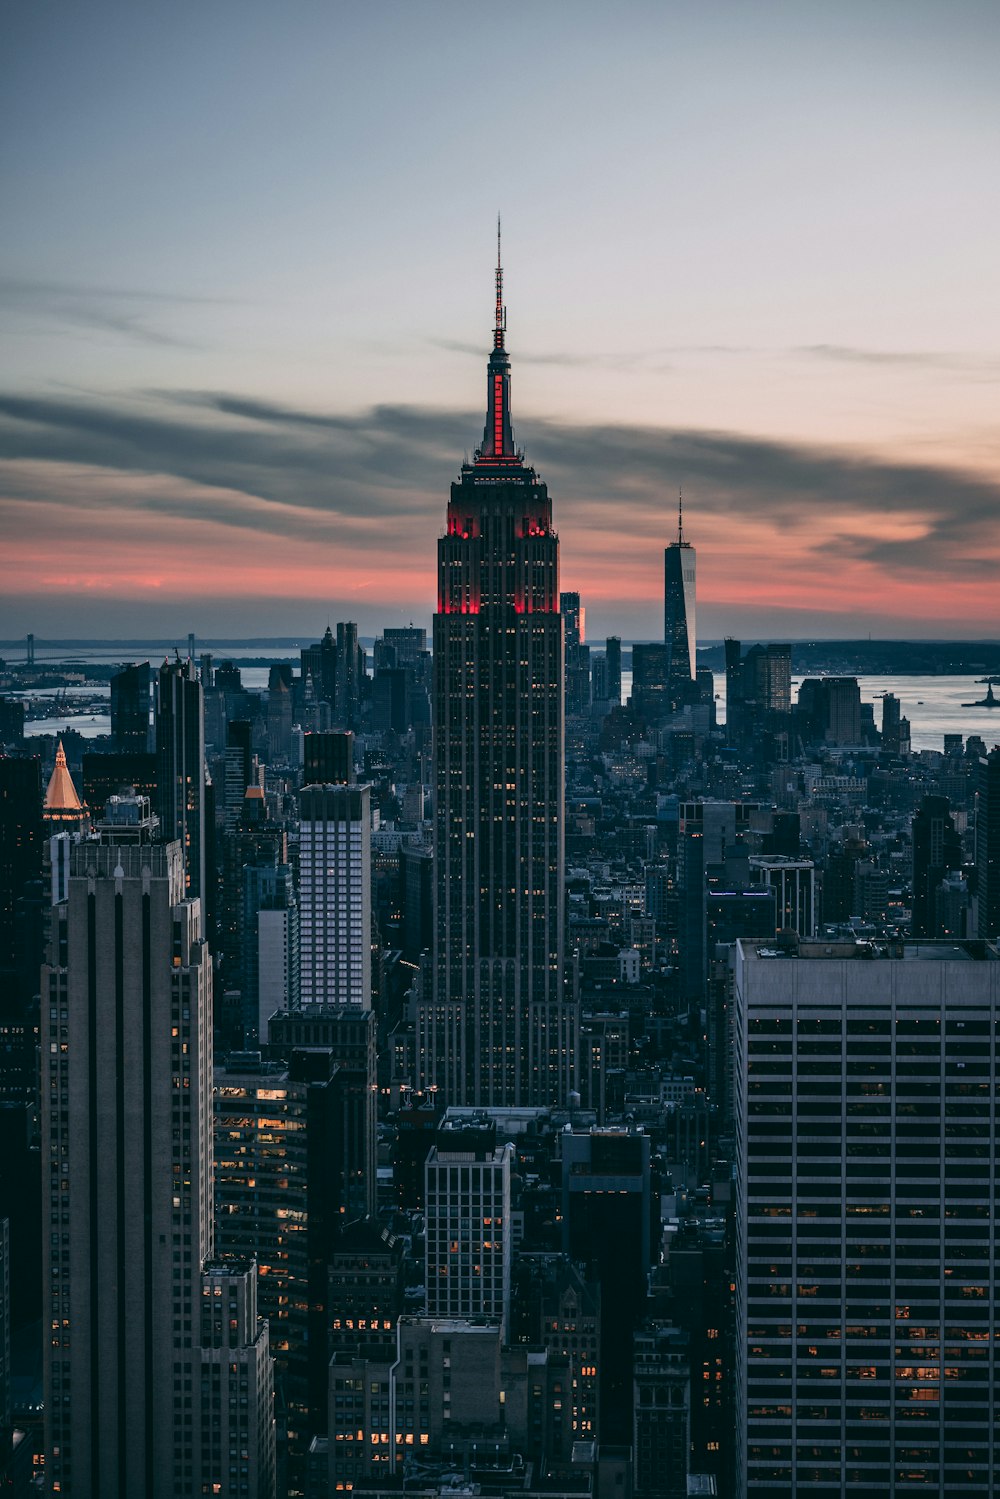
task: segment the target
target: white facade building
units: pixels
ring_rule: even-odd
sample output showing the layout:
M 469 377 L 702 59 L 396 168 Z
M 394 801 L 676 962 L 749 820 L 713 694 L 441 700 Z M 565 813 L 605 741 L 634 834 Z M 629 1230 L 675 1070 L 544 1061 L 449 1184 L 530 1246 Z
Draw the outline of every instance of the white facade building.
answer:
M 303 788 L 300 797 L 300 996 L 303 1010 L 313 1006 L 371 1006 L 371 871 L 370 786 L 317 785 Z
M 291 950 L 295 935 L 294 928 L 295 910 L 286 909 L 261 909 L 258 914 L 258 1038 L 261 1046 L 267 1045 L 269 1038 L 269 1018 L 279 1011 L 288 1011 L 292 1006 L 292 973 Z

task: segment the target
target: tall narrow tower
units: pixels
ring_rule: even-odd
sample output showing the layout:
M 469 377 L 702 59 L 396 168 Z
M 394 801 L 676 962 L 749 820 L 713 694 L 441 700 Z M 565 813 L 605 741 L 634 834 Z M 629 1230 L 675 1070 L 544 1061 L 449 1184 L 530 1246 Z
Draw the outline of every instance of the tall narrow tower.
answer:
M 563 624 L 559 608 L 558 547 L 547 489 L 513 443 L 498 228 L 495 322 L 488 374 L 484 441 L 451 489 L 446 532 L 438 544 L 438 609 L 434 619 L 435 906 L 432 997 L 420 1006 L 417 1070 L 425 1084 L 439 1087 L 450 1104 L 536 1105 L 563 1099 L 570 1087 L 576 1009 L 563 998 L 564 755 Z
M 182 846 L 186 898 L 207 898 L 205 844 L 205 744 L 203 691 L 192 660 L 178 660 L 174 663 L 164 662 L 158 674 L 155 722 L 157 765 L 158 814 L 164 841 L 179 840 Z
M 696 622 L 695 618 L 696 562 L 696 549 L 683 539 L 683 500 L 679 493 L 678 506 L 678 537 L 664 549 L 664 634 L 666 662 L 666 693 L 671 709 L 675 708 L 687 700 L 696 678 Z
M 46 1171 L 42 1268 L 48 1330 L 44 1345 L 46 1484 L 49 1492 L 89 1499 L 191 1499 L 203 1493 L 274 1499 L 274 1445 L 268 1328 L 256 1314 L 256 1264 L 214 1259 L 212 1125 L 212 971 L 199 900 L 186 896 L 183 848 L 178 839 L 159 844 L 146 798 L 112 797 L 96 835 L 72 848 L 66 898 L 54 908 L 49 960 L 41 972 L 52 1040 L 44 1055 L 42 1137 Z

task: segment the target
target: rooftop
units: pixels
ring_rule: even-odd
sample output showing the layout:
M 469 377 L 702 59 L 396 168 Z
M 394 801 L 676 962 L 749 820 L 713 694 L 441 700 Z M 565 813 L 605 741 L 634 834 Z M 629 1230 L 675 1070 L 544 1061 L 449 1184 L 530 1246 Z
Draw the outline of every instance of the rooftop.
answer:
M 996 961 L 1000 958 L 997 943 L 979 939 L 947 940 L 915 940 L 891 938 L 871 938 L 855 940 L 846 937 L 814 939 L 783 935 L 777 943 L 757 943 L 740 939 L 744 961 L 753 960 L 811 959 L 871 961 L 888 959 L 929 962 L 973 962 Z

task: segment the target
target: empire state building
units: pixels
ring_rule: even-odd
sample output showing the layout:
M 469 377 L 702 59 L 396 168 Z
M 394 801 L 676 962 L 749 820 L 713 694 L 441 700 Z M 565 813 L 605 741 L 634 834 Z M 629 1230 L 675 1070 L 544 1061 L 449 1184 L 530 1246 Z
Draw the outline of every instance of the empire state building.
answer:
M 487 376 L 487 412 L 483 442 L 451 488 L 446 534 L 438 542 L 438 602 L 433 634 L 435 830 L 434 855 L 435 886 L 432 994 L 419 1006 L 418 1071 L 425 1086 L 436 1085 L 448 1104 L 522 1106 L 563 1102 L 572 1086 L 576 1033 L 576 1003 L 564 995 L 564 738 L 563 623 L 559 608 L 558 548 L 548 491 L 514 444 L 498 232 L 495 323 Z

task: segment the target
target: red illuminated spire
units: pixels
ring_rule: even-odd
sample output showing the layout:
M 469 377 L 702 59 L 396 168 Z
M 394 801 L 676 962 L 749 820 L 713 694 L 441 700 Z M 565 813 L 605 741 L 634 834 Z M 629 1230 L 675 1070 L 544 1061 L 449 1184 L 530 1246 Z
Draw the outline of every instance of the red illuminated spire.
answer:
M 487 415 L 483 443 L 475 454 L 476 467 L 515 464 L 522 462 L 514 444 L 510 410 L 510 363 L 505 347 L 506 315 L 503 300 L 503 273 L 501 261 L 501 226 L 498 214 L 497 229 L 497 246 L 495 318 L 493 337 L 493 346 L 488 365 Z

